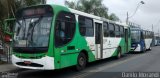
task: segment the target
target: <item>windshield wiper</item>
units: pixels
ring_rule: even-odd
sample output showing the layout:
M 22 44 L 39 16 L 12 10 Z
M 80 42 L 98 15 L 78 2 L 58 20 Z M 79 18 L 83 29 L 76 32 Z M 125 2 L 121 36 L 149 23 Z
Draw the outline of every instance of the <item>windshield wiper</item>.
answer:
M 26 23 L 24 27 L 23 23 L 26 21 L 24 20 L 26 19 L 22 18 L 22 23 L 19 22 L 19 20 L 16 20 L 16 21 L 19 26 L 17 29 L 17 31 L 15 31 L 18 36 L 19 34 L 20 32 L 21 34 L 20 30 L 22 29 L 24 30 L 22 31 L 25 31 L 26 28 Z M 23 33 L 23 35 L 22 39 L 24 39 L 25 35 L 25 32 L 24 32 Z
M 27 32 L 27 38 L 28 38 L 28 34 L 32 35 L 31 36 L 30 39 L 30 43 L 34 44 L 33 43 L 33 33 L 36 25 L 39 24 L 42 19 L 43 16 L 42 16 L 38 18 L 39 19 L 34 22 L 30 22 L 29 25 L 28 31 L 29 30 L 31 30 L 31 33 Z M 28 40 L 29 39 L 27 39 L 27 40 Z

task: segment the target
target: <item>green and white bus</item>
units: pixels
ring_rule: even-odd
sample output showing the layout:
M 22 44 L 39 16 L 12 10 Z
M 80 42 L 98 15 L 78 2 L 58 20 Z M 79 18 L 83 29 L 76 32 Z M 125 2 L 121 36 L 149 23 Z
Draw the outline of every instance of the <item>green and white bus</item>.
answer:
M 16 16 L 16 23 L 13 42 L 13 46 L 12 63 L 16 66 L 22 68 L 35 69 L 50 70 L 59 69 L 71 66 L 75 66 L 79 70 L 84 69 L 87 63 L 107 58 L 117 56 L 115 57 L 120 58 L 122 54 L 124 54 L 130 51 L 131 41 L 130 33 L 130 29 L 127 25 L 110 21 L 106 19 L 96 16 L 75 10 L 63 6 L 57 5 L 36 5 L 38 6 L 33 6 L 24 8 L 17 11 Z

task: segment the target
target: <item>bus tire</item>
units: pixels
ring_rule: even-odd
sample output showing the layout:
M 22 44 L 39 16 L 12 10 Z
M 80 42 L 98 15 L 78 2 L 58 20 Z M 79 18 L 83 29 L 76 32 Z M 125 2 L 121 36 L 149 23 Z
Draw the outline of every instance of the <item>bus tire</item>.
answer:
M 122 57 L 122 52 L 121 47 L 118 47 L 117 54 L 116 58 L 119 59 Z
M 86 67 L 87 61 L 86 55 L 85 54 L 81 52 L 78 56 L 77 61 L 76 70 L 78 71 L 82 70 Z
M 142 52 L 145 52 L 143 53 L 147 52 L 146 49 L 146 47 L 144 47 Z
M 153 49 L 150 47 L 149 50 L 150 51 Z

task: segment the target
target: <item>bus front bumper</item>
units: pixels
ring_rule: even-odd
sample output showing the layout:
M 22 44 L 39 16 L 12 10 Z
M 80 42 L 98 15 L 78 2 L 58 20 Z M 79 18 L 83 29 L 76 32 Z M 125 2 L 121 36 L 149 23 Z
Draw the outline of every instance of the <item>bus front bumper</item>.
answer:
M 141 47 L 139 43 L 137 46 L 138 47 L 131 47 L 131 51 L 136 52 L 141 52 Z
M 34 69 L 49 70 L 54 70 L 55 69 L 54 64 L 54 59 L 55 58 L 46 56 L 40 59 L 25 59 L 19 58 L 14 55 L 12 55 L 12 64 L 18 67 L 23 68 L 30 69 Z M 26 63 L 27 61 L 28 63 L 29 64 Z

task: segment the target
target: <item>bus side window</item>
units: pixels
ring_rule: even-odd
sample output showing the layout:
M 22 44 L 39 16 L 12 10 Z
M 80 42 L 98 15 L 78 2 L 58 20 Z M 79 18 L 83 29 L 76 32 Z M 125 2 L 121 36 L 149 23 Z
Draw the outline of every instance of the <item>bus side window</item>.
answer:
M 148 33 L 148 38 L 150 38 L 149 34 L 149 30 Z
M 143 30 L 143 37 L 145 40 L 145 32 Z
M 103 23 L 103 27 L 104 31 L 103 29 L 104 33 L 104 37 L 108 37 L 109 36 L 108 27 L 108 23 L 106 22 Z
M 139 38 L 143 40 L 144 38 L 143 33 L 144 32 L 140 31 L 141 35 L 140 33 L 141 37 L 142 38 Z
M 120 27 L 120 33 L 121 37 L 124 37 L 124 29 L 121 25 Z
M 56 47 L 60 47 L 69 43 L 73 38 L 75 33 L 76 25 L 75 15 L 71 13 L 63 11 L 59 13 L 56 19 L 55 32 L 55 43 Z
M 115 37 L 115 28 L 114 24 L 110 23 L 109 24 L 109 36 L 111 37 Z
M 147 33 L 147 38 L 149 38 L 148 31 L 146 31 Z
M 90 37 L 94 36 L 94 32 L 93 19 L 82 16 L 80 16 L 78 17 L 79 23 L 79 29 L 80 33 L 82 36 L 86 36 Z
M 115 25 L 115 35 L 116 37 L 120 37 L 120 29 L 119 25 Z

